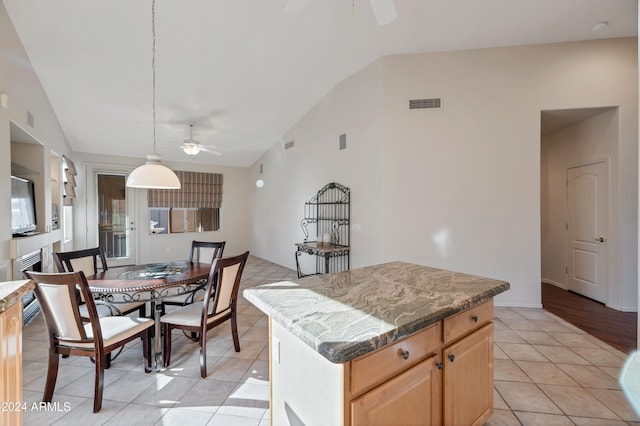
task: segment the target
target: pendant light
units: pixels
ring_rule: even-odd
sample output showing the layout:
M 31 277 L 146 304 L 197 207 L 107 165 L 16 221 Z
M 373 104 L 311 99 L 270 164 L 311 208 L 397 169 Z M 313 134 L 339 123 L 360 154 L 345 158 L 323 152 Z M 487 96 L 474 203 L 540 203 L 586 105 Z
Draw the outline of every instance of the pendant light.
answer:
M 143 165 L 138 167 L 131 172 L 127 179 L 126 186 L 136 188 L 159 189 L 180 189 L 181 185 L 178 177 L 171 169 L 161 163 L 161 157 L 156 152 L 156 94 L 155 45 L 155 0 L 152 0 L 152 75 L 153 97 L 153 154 L 147 154 L 147 162 Z

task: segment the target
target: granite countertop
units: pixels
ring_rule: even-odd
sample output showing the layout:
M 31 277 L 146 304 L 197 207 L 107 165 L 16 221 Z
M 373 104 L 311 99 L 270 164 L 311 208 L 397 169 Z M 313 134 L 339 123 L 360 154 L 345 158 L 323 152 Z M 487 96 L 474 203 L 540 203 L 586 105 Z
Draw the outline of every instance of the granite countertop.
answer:
M 297 280 L 266 284 L 243 290 L 244 297 L 282 326 L 330 361 L 336 363 L 344 363 L 411 334 L 454 314 L 488 300 L 510 288 L 509 282 L 401 262 L 391 262 L 383 264 L 326 275 L 313 276 Z
M 34 283 L 30 280 L 17 280 L 19 281 L 0 282 L 0 314 L 7 310 L 21 300 L 24 295 L 34 288 Z

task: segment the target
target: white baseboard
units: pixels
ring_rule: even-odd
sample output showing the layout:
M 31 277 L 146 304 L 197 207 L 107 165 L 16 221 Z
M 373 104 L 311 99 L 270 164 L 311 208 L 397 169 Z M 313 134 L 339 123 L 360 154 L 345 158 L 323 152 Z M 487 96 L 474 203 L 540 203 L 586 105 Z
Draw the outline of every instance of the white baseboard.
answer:
M 499 302 L 494 302 L 494 306 L 496 307 L 515 308 L 529 308 L 538 309 L 542 308 L 542 304 L 517 303 Z
M 553 280 L 547 279 L 542 279 L 541 282 L 546 284 L 550 284 L 565 290 L 567 290 L 567 288 L 565 285 L 565 284 L 557 282 Z

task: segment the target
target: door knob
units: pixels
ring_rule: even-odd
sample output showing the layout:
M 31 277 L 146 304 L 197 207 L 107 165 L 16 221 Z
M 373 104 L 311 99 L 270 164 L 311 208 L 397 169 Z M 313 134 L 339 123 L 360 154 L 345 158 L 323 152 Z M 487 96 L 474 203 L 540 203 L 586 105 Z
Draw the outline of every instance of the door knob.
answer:
M 597 238 L 594 238 L 594 240 L 602 243 L 605 242 L 605 238 L 601 237 Z

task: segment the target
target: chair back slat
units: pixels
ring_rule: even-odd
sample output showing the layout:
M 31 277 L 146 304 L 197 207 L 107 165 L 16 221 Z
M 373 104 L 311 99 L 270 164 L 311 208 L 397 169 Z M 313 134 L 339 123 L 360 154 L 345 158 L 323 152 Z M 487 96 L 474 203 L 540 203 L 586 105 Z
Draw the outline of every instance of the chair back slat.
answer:
M 192 241 L 191 251 L 189 258 L 189 262 L 207 263 L 211 264 L 214 259 L 222 257 L 224 249 L 225 241 L 218 242 Z
M 88 257 L 79 258 L 73 259 L 68 259 L 71 266 L 68 272 L 77 272 L 82 271 L 86 276 L 90 276 L 96 274 L 97 272 L 95 258 L 90 256 Z
M 236 303 L 237 295 L 242 273 L 248 257 L 249 252 L 245 252 L 244 254 L 230 258 L 220 259 L 215 259 L 213 263 L 210 271 L 205 293 L 205 298 L 203 304 L 203 316 L 210 317 L 221 313 L 231 308 Z
M 65 252 L 60 252 L 54 253 L 54 261 L 60 272 L 84 272 L 86 276 L 95 275 L 98 271 L 99 267 L 106 271 L 108 269 L 105 255 L 101 247 L 92 248 Z
M 219 272 L 217 291 L 218 295 L 214 313 L 217 314 L 225 310 L 229 309 L 232 299 L 232 295 L 240 267 L 240 263 L 238 263 L 221 269 Z
M 79 298 L 80 292 L 77 291 L 77 286 L 81 287 L 87 283 L 82 272 L 49 274 L 26 272 L 29 278 L 33 280 L 36 285 L 34 291 L 42 308 L 47 326 L 51 333 L 61 340 L 86 340 L 87 336 L 81 318 L 79 307 L 81 302 Z M 95 304 L 91 304 L 95 313 Z

